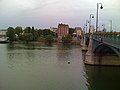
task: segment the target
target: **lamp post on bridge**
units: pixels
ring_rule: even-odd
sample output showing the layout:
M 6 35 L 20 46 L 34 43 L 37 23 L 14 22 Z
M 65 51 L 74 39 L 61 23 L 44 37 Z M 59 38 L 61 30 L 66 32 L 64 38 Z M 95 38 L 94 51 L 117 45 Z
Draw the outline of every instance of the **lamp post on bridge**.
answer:
M 102 31 L 105 32 L 106 32 L 105 24 L 102 24 Z
M 86 24 L 85 23 L 83 29 L 84 35 L 86 32 L 85 28 Z
M 100 9 L 103 9 L 102 3 L 97 3 L 97 8 L 96 21 L 96 33 L 98 30 L 98 16 L 99 4 L 100 6 L 101 4 Z
M 87 34 L 87 31 L 88 27 L 87 29 L 88 25 L 87 25 L 89 22 L 90 21 L 86 20 L 86 32 Z
M 112 28 L 112 20 L 110 20 L 110 31 L 112 32 L 113 31 Z
M 89 20 L 90 18 L 89 23 L 89 34 L 91 31 L 90 32 L 91 29 L 91 19 L 95 17 L 94 16 L 93 14 L 90 14 L 90 16 Z

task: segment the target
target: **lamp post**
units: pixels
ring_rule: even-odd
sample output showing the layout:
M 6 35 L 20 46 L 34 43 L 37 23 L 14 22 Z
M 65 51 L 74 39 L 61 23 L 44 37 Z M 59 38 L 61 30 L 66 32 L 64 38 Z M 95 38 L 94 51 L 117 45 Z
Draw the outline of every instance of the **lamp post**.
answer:
M 102 30 L 103 32 L 107 32 L 107 30 L 105 26 L 105 24 L 101 25 L 103 26 Z
M 84 23 L 83 32 L 86 33 L 85 28 L 86 25 Z
M 94 16 L 93 14 L 90 14 L 89 26 L 89 34 L 91 31 L 90 32 L 91 29 L 91 19 L 95 17 Z
M 103 9 L 102 3 L 97 3 L 97 8 L 96 21 L 96 33 L 98 30 L 98 16 L 99 4 L 100 6 L 101 4 L 100 9 Z
M 112 20 L 110 20 L 110 31 L 112 32 L 113 31 L 112 28 Z
M 102 24 L 102 30 L 103 32 L 105 28 L 105 24 Z
M 88 25 L 87 25 L 89 22 L 90 21 L 86 20 L 86 32 L 87 34 L 87 29 Z

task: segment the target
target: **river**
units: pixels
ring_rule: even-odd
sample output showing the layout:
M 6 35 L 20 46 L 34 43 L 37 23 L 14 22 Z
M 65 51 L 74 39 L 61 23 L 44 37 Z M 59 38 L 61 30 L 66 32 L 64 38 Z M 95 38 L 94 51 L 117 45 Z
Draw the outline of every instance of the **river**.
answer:
M 74 45 L 75 46 L 53 45 L 49 46 L 45 45 L 28 45 L 16 44 L 12 45 L 6 44 L 0 44 L 0 90 L 120 90 L 120 67 L 105 67 L 99 66 L 101 67 L 95 66 L 88 66 L 84 65 L 81 51 L 80 46 Z M 70 64 L 67 63 L 70 62 Z

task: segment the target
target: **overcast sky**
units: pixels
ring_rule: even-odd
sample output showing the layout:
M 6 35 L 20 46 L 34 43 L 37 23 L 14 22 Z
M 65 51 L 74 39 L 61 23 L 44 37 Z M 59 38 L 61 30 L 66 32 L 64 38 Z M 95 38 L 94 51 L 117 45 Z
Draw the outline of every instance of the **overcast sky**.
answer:
M 110 20 L 114 21 L 113 22 L 113 29 L 119 31 L 118 28 L 120 28 L 120 1 L 118 0 L 0 0 L 0 28 L 7 28 L 10 26 L 14 27 L 19 26 L 25 27 L 28 26 L 34 26 L 37 28 L 48 28 L 52 26 L 56 28 L 58 23 L 62 23 L 69 24 L 70 27 L 74 27 L 79 26 L 83 27 L 87 18 L 89 21 L 89 15 L 93 13 L 96 18 L 96 12 L 97 2 L 102 3 L 104 8 L 103 10 L 99 10 L 99 24 L 102 29 L 101 25 L 103 24 L 107 25 L 106 26 L 108 30 L 110 25 Z M 95 19 L 92 19 L 92 24 L 95 24 Z

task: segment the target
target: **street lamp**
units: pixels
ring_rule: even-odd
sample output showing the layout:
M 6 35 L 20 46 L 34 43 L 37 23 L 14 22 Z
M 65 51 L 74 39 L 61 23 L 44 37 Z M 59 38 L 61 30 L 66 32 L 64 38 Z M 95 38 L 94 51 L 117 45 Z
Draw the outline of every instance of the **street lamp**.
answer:
M 86 32 L 87 34 L 87 29 L 88 25 L 87 25 L 89 22 L 90 21 L 86 20 Z
M 102 28 L 103 26 L 102 31 L 105 32 L 106 32 L 105 24 L 102 24 Z
M 85 23 L 83 29 L 84 33 L 86 33 L 85 28 L 86 24 L 85 26 Z
M 100 6 L 101 4 L 100 9 L 103 9 L 102 3 L 97 3 L 97 8 L 96 21 L 96 33 L 98 30 L 98 14 L 99 4 Z
M 112 28 L 112 20 L 110 20 L 110 31 L 112 32 L 113 31 Z
M 95 17 L 94 16 L 93 14 L 90 14 L 90 18 L 89 25 L 89 32 L 90 34 L 91 26 L 91 19 Z

